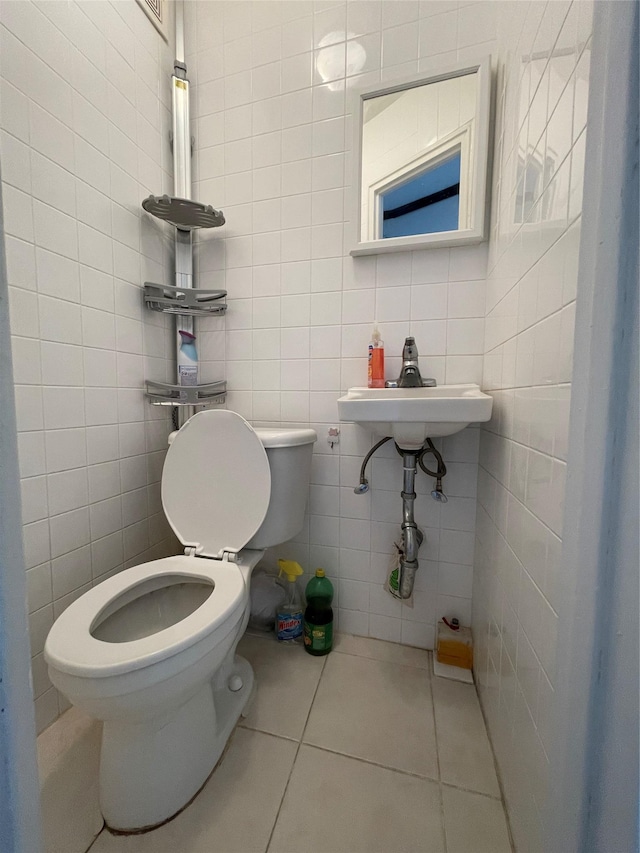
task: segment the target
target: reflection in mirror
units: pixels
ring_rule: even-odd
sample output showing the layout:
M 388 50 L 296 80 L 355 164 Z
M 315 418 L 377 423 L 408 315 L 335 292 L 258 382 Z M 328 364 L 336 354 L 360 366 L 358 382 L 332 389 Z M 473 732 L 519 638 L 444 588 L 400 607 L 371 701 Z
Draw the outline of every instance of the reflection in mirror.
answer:
M 357 188 L 359 240 L 351 254 L 362 254 L 432 245 L 452 245 L 457 242 L 479 242 L 485 238 L 485 195 L 486 191 L 490 102 L 490 62 L 488 58 L 479 64 L 458 68 L 430 77 L 425 76 L 361 92 L 355 113 L 359 118 L 355 149 L 360 152 L 354 183 Z
M 584 157 L 584 141 L 575 149 L 570 163 L 567 157 L 570 145 L 574 115 L 583 115 L 587 109 L 588 93 L 588 72 L 576 72 L 574 63 L 575 46 L 564 44 L 561 39 L 552 52 L 526 53 L 521 58 L 520 76 L 524 83 L 523 91 L 544 92 L 544 98 L 536 97 L 530 104 L 528 96 L 522 95 L 518 107 L 518 128 L 527 120 L 527 133 L 517 135 L 516 188 L 512 197 L 514 226 L 543 224 L 563 230 L 572 191 L 576 189 L 571 174 L 582 174 L 579 168 L 575 173 L 573 163 Z M 569 88 L 567 84 L 572 78 L 576 84 Z M 581 188 L 574 200 L 580 197 Z
M 461 157 L 460 150 L 456 150 L 444 159 L 428 164 L 417 174 L 407 178 L 393 188 L 389 188 L 381 191 L 382 219 L 382 232 L 381 237 L 385 238 L 441 231 L 456 230 L 459 226 L 460 164 Z
M 470 191 L 467 185 L 476 106 L 476 73 L 413 87 L 402 91 L 365 100 L 363 107 L 362 153 L 362 238 L 368 240 L 456 230 L 467 226 L 465 196 Z

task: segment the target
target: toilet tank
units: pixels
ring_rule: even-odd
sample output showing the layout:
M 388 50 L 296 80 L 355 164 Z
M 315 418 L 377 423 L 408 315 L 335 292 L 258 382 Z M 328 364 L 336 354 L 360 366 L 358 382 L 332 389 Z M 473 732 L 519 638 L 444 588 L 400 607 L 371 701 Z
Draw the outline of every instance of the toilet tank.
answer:
M 302 529 L 308 496 L 313 445 L 318 438 L 314 429 L 254 428 L 266 451 L 271 471 L 271 495 L 267 514 L 261 526 L 245 547 L 252 549 L 262 549 L 282 543 L 294 537 Z

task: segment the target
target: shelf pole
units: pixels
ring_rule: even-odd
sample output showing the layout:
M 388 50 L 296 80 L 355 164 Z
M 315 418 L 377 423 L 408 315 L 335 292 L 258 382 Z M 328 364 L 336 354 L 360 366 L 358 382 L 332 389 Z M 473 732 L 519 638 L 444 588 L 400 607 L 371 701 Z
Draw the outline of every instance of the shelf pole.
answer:
M 177 0 L 175 5 L 176 23 L 176 56 L 172 81 L 173 160 L 174 172 L 174 196 L 190 200 L 192 191 L 191 178 L 191 146 L 189 96 L 189 84 L 185 59 L 184 32 L 184 0 Z M 193 288 L 193 243 L 192 232 L 176 228 L 175 243 L 175 286 L 185 288 Z M 180 342 L 179 329 L 195 334 L 194 329 L 195 325 L 193 316 L 180 315 L 176 317 L 175 330 L 176 360 L 176 382 L 180 382 L 177 365 Z M 180 406 L 178 412 L 178 427 L 182 426 L 194 412 L 193 406 Z

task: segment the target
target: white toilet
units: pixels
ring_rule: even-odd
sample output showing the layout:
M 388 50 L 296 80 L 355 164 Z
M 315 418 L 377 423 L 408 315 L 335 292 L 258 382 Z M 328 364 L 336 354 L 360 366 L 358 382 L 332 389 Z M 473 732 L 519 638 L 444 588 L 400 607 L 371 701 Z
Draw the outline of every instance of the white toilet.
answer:
M 288 540 L 301 530 L 307 498 L 312 448 L 317 436 L 313 429 L 254 429 L 240 416 L 227 410 L 198 412 L 177 433 L 167 453 L 162 476 L 162 504 L 169 523 L 185 547 L 185 555 L 164 558 L 122 571 L 82 595 L 61 614 L 51 629 L 44 650 L 52 683 L 73 703 L 104 722 L 100 772 L 100 801 L 107 826 L 125 832 L 147 830 L 171 818 L 193 799 L 208 778 L 251 695 L 254 678 L 249 663 L 234 653 L 249 618 L 249 586 L 251 573 L 266 548 Z

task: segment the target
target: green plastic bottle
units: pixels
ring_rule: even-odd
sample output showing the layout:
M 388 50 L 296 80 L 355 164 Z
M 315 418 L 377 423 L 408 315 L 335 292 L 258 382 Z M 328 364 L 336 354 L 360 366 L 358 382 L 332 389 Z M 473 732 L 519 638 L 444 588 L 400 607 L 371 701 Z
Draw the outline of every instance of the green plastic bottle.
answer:
M 304 616 L 304 648 L 310 654 L 316 656 L 328 654 L 332 650 L 333 636 L 333 611 L 331 605 L 334 593 L 333 587 L 329 579 L 325 577 L 324 569 L 317 569 L 314 577 L 308 583 L 305 591 L 307 604 Z

